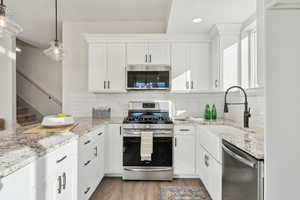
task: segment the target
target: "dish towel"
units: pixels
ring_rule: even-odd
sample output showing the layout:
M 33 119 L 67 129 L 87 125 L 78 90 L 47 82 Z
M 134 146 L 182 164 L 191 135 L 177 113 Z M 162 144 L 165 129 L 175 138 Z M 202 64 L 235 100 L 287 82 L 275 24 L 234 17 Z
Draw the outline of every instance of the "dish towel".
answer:
M 141 147 L 140 149 L 141 161 L 151 161 L 152 157 L 153 149 L 153 132 L 142 132 L 141 135 Z

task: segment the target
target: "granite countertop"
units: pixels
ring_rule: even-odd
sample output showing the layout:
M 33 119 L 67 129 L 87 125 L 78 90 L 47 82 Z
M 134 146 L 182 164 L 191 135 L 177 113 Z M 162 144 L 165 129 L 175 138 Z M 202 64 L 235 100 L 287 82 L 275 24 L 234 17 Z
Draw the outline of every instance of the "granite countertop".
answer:
M 221 119 L 215 120 L 188 119 L 183 121 L 179 120 L 175 120 L 173 124 L 190 124 L 207 125 L 207 127 L 212 133 L 229 142 L 244 151 L 248 153 L 259 160 L 264 160 L 264 132 L 263 128 L 243 128 L 241 124 L 230 120 Z
M 75 118 L 75 121 L 80 124 L 70 132 L 55 134 L 23 134 L 24 130 L 31 128 L 32 126 L 17 128 L 16 131 L 0 131 L 0 178 L 4 177 L 31 163 L 32 162 L 42 156 L 53 151 L 62 146 L 81 137 L 87 133 L 107 124 L 120 124 L 123 122 L 123 118 L 98 119 L 94 119 L 90 117 L 83 118 Z M 240 125 L 228 120 L 207 121 L 189 119 L 191 120 L 181 121 L 175 120 L 173 124 L 190 124 L 190 123 L 202 125 L 216 125 L 210 127 L 215 127 L 222 126 L 233 127 L 241 131 L 231 131 L 223 127 L 219 129 L 213 128 L 212 132 L 219 132 L 219 135 L 224 139 L 254 156 L 259 159 L 263 159 L 264 155 L 263 150 L 263 130 L 255 129 L 243 129 Z
M 0 131 L 0 178 L 8 175 L 29 164 L 38 158 L 57 149 L 58 148 L 65 145 L 74 140 L 77 140 L 78 138 L 102 125 L 107 124 L 122 123 L 123 118 L 97 119 L 92 119 L 90 116 L 85 118 L 77 118 L 74 120 L 80 124 L 71 131 L 73 132 L 69 132 L 57 134 L 23 134 L 24 131 L 35 126 L 30 126 L 18 128 L 14 131 Z

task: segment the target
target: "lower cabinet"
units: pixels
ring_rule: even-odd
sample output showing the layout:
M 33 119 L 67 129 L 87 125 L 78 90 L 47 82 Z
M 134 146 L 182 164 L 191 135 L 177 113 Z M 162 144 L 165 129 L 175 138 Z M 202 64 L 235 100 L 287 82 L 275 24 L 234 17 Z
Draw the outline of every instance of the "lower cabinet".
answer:
M 105 137 L 105 174 L 107 174 L 111 176 L 120 176 L 122 173 L 122 157 L 123 153 L 122 134 L 122 125 L 120 124 L 111 124 L 107 125 L 107 133 Z
M 197 141 L 197 172 L 200 178 L 204 184 L 210 195 L 213 200 L 222 200 L 222 166 L 220 158 L 220 154 L 222 154 L 218 152 L 221 151 L 220 147 L 220 139 L 216 140 L 216 136 L 208 130 L 198 126 Z
M 174 172 L 175 176 L 184 177 L 188 177 L 195 176 L 195 135 L 194 126 L 192 125 L 179 125 L 174 127 L 174 133 L 175 131 L 174 138 Z
M 78 171 L 78 200 L 85 200 L 89 199 L 101 181 L 104 175 L 104 142 L 105 130 L 104 126 L 91 132 L 80 138 L 79 147 Z
M 35 189 L 36 185 L 35 170 L 35 164 L 37 163 L 33 163 L 21 169 L 6 177 L 2 178 L 0 178 L 0 199 L 3 200 L 20 200 L 18 199 L 27 200 L 38 200 L 38 198 L 36 198 L 36 194 L 37 190 Z
M 35 174 L 37 182 L 37 194 L 36 192 L 37 199 L 50 200 L 57 200 L 72 199 L 76 200 L 77 198 L 77 152 L 78 142 L 74 141 L 56 150 L 37 160 Z

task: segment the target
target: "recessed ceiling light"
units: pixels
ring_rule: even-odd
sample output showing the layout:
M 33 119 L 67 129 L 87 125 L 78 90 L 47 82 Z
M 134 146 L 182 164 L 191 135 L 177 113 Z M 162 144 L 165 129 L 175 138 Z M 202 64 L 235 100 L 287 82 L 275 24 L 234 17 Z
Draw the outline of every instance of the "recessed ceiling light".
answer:
M 193 23 L 200 23 L 204 20 L 201 18 L 195 18 L 191 21 L 193 21 Z

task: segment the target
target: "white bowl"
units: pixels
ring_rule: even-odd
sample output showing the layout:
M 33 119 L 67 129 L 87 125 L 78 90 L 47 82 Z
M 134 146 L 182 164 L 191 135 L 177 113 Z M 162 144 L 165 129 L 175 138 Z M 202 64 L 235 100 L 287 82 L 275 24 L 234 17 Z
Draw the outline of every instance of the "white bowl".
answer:
M 52 115 L 53 116 L 48 116 L 44 117 L 41 125 L 44 127 L 62 127 L 70 125 L 75 123 L 75 121 L 73 117 L 69 116 L 63 117 L 59 117 Z

